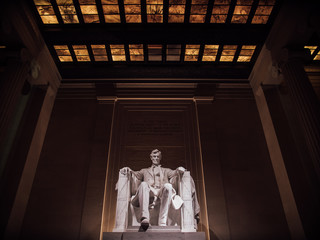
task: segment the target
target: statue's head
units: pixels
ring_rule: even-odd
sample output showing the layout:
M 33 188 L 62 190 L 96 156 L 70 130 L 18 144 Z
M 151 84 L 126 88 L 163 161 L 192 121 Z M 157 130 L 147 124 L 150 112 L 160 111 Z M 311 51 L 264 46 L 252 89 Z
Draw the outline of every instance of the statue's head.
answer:
M 162 157 L 161 153 L 162 152 L 157 149 L 155 149 L 153 150 L 152 151 L 150 155 L 150 158 L 153 164 L 158 165 L 159 165 Z

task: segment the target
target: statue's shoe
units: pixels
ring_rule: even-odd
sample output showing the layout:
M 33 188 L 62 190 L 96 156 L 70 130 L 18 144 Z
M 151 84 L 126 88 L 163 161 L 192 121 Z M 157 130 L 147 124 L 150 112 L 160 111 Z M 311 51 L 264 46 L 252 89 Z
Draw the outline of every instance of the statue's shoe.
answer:
M 142 220 L 141 223 L 141 227 L 143 230 L 147 230 L 150 224 L 148 218 L 147 220 L 146 218 Z

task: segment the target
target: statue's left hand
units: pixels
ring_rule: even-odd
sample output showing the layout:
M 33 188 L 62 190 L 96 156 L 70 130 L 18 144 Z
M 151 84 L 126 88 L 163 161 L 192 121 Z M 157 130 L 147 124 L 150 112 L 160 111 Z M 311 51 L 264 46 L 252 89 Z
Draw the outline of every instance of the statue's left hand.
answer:
M 120 169 L 120 173 L 124 175 L 131 173 L 133 171 L 128 167 L 122 167 L 124 168 Z
M 183 173 L 187 170 L 185 168 L 180 166 L 180 167 L 177 168 L 177 170 L 181 173 Z

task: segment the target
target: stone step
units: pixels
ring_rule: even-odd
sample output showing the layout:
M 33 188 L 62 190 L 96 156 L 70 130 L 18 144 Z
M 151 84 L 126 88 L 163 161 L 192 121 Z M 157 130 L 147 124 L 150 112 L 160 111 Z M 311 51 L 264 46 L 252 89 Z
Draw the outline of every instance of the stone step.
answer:
M 148 227 L 147 232 L 181 232 L 181 227 L 179 226 L 162 226 L 164 227 L 158 226 L 149 226 L 149 229 Z M 126 232 L 139 232 L 140 228 L 140 226 L 132 226 L 127 228 Z
M 103 235 L 103 240 L 205 240 L 205 233 L 203 232 L 153 232 L 149 232 L 149 230 L 145 232 L 126 232 L 122 233 L 110 232 L 104 232 Z

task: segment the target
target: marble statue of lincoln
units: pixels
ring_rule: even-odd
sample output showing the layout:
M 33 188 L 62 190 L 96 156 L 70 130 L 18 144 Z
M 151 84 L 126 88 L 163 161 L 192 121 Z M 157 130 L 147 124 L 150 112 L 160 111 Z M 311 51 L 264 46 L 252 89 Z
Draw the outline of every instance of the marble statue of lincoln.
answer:
M 154 207 L 156 200 L 160 201 L 160 209 L 158 221 L 158 226 L 167 226 L 168 211 L 171 203 L 176 208 L 180 208 L 183 202 L 179 195 L 177 198 L 176 192 L 171 183 L 170 184 L 170 179 L 184 173 L 186 169 L 182 167 L 178 167 L 175 171 L 168 168 L 163 168 L 160 164 L 162 156 L 160 151 L 157 149 L 153 149 L 150 155 L 150 158 L 152 162 L 152 166 L 148 168 L 144 168 L 139 171 L 134 171 L 127 167 L 120 169 L 120 173 L 125 174 L 130 173 L 132 176 L 137 178 L 141 183 L 137 190 L 136 194 L 131 201 L 132 205 L 139 208 L 141 213 L 141 217 L 140 221 L 143 228 L 148 228 L 150 219 L 149 209 Z M 198 202 L 196 201 L 197 206 L 196 214 L 200 213 L 199 212 Z M 198 215 L 194 217 L 198 220 Z

